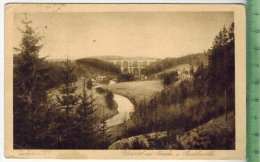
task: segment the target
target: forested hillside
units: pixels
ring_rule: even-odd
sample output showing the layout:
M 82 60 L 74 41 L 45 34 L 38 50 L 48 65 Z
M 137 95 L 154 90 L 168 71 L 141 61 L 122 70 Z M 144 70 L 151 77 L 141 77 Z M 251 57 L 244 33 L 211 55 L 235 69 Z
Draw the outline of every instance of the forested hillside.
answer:
M 143 101 L 138 102 L 132 97 L 132 101 L 135 106 L 135 112 L 132 117 L 133 122 L 134 124 L 130 126 L 126 134 L 130 137 L 136 135 L 145 134 L 153 132 L 158 132 L 167 131 L 171 138 L 175 140 L 177 134 L 181 135 L 185 132 L 195 128 L 213 119 L 223 116 L 224 121 L 231 120 L 229 124 L 234 124 L 234 115 L 230 120 L 227 116 L 228 113 L 235 114 L 235 68 L 234 59 L 235 55 L 234 50 L 234 22 L 228 29 L 224 27 L 217 35 L 214 40 L 212 48 L 209 50 L 211 54 L 208 59 L 208 64 L 206 67 L 202 62 L 193 75 L 193 79 L 182 80 L 180 83 L 170 82 L 167 87 L 159 93 L 155 95 L 152 99 L 147 101 L 144 96 Z M 235 134 L 234 129 L 226 132 L 226 134 L 222 134 L 222 138 L 227 138 L 232 141 L 229 145 L 225 146 L 228 149 L 234 149 Z M 160 149 L 164 147 L 158 144 L 153 147 Z M 194 146 L 191 149 L 201 148 L 201 146 Z M 155 139 L 153 139 L 156 144 L 156 133 L 155 134 Z M 208 139 L 213 140 L 220 137 L 214 137 L 214 139 Z
M 82 77 L 89 78 L 94 78 L 98 75 L 113 76 L 115 76 L 121 73 L 120 69 L 112 64 L 108 62 L 96 59 L 89 58 L 85 58 L 83 59 L 79 59 L 75 61 L 70 61 L 73 68 L 73 73 L 72 71 L 73 78 L 73 82 L 77 81 L 79 77 L 80 78 Z M 53 88 L 59 86 L 61 82 L 61 74 L 60 76 L 62 65 L 66 60 L 62 61 L 58 60 L 54 61 L 53 60 L 49 60 L 45 61 L 44 59 L 43 64 L 44 66 L 49 68 L 48 75 L 48 79 L 45 79 L 48 88 Z M 18 56 L 14 56 L 14 60 L 16 60 Z
M 175 67 L 179 65 L 186 64 L 188 64 L 192 66 L 199 66 L 201 63 L 206 64 L 208 63 L 208 56 L 210 53 L 209 51 L 205 53 L 201 53 L 189 55 L 181 57 L 175 58 L 168 58 L 155 62 L 144 69 L 142 71 L 143 74 L 146 75 L 152 75 L 166 70 L 170 68 Z
M 113 64 L 105 61 L 93 58 L 84 58 L 76 60 L 77 67 L 78 66 L 76 70 L 79 76 L 80 75 L 84 75 L 82 76 L 89 75 L 98 74 L 117 75 L 121 73 L 121 72 L 120 68 L 119 68 Z M 87 69 L 89 70 L 86 70 Z M 86 74 L 87 73 L 89 74 Z
M 148 59 L 149 61 L 149 59 L 153 60 L 157 60 L 159 58 L 149 57 L 133 57 L 119 56 L 111 55 L 107 55 L 105 56 L 90 56 L 89 58 L 97 59 L 106 61 L 109 60 L 130 60 L 135 59 L 140 60 L 138 59 L 143 60 L 141 59 L 145 60 Z
M 27 15 L 24 13 L 25 17 L 21 22 L 23 27 L 19 29 L 21 33 L 21 41 L 18 47 L 14 47 L 13 88 L 13 148 L 16 149 L 104 149 L 108 147 L 109 142 L 105 134 L 106 128 L 106 121 L 109 117 L 104 114 L 99 112 L 100 105 L 94 104 L 95 100 L 91 91 L 85 88 L 85 80 L 81 82 L 80 94 L 76 93 L 77 87 L 75 81 L 77 80 L 76 63 L 67 59 L 60 62 L 54 62 L 50 63 L 43 58 L 39 58 L 39 53 L 44 45 L 40 43 L 43 38 L 32 26 L 32 21 L 27 19 Z M 51 93 L 54 86 L 58 93 Z M 114 67 L 107 65 L 108 70 Z M 119 72 L 115 68 L 114 72 Z

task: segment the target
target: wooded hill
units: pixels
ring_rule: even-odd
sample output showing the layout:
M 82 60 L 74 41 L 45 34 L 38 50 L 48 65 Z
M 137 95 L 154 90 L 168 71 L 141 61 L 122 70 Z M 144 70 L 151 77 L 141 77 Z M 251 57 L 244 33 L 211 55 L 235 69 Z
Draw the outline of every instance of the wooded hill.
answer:
M 90 58 L 85 58 L 81 59 L 75 60 L 70 60 L 73 71 L 72 75 L 73 77 L 73 82 L 77 81 L 77 79 L 81 77 L 90 78 L 95 78 L 95 76 L 100 75 L 111 76 L 115 76 L 121 73 L 120 69 L 114 65 L 108 62 L 96 59 Z M 60 86 L 61 82 L 61 69 L 62 65 L 66 60 L 65 59 L 61 60 L 45 60 L 42 64 L 44 65 L 41 65 L 49 68 L 48 75 L 49 76 L 45 79 L 45 83 L 46 83 L 48 88 L 52 88 Z M 14 59 L 14 65 L 18 64 L 17 63 L 17 57 L 15 54 Z
M 200 53 L 187 55 L 182 57 L 174 58 L 168 58 L 161 60 L 158 61 L 151 64 L 141 71 L 145 75 L 152 75 L 166 70 L 173 67 L 184 64 L 188 64 L 192 66 L 196 66 L 197 68 L 202 62 L 205 66 L 208 62 L 208 58 L 209 52 L 204 52 L 206 53 Z
M 111 60 L 131 60 L 135 59 L 140 60 L 158 60 L 158 58 L 152 57 L 133 57 L 119 56 L 111 55 L 108 55 L 104 56 L 92 56 L 88 58 L 92 58 L 102 60 L 106 60 L 104 61 Z
M 177 139 L 182 145 L 182 147 L 177 146 L 170 149 L 173 149 L 228 149 L 235 149 L 235 132 L 234 128 L 235 122 L 234 118 L 235 110 L 235 50 L 234 23 L 232 23 L 229 28 L 223 27 L 213 41 L 213 46 L 209 50 L 211 53 L 208 58 L 208 63 L 206 67 L 202 62 L 197 69 L 192 75 L 192 79 L 183 79 L 177 85 L 173 78 L 169 78 L 170 82 L 166 80 L 164 89 L 149 100 L 144 97 L 144 99 L 140 101 L 135 100 L 135 98 L 130 98 L 135 107 L 135 111 L 131 117 L 134 124 L 128 128 L 125 134 L 129 137 L 139 135 L 144 135 L 155 132 L 155 136 L 152 141 L 154 146 L 148 148 L 153 149 L 168 149 L 167 143 L 175 143 Z M 158 132 L 162 132 L 167 131 L 168 133 L 166 142 L 160 143 L 158 136 Z M 223 128 L 225 133 L 216 134 L 219 128 L 214 127 L 209 131 L 205 131 L 212 126 L 209 125 L 225 126 Z M 143 144 L 137 141 L 132 149 L 144 149 Z M 197 134 L 199 138 L 190 139 L 191 134 Z M 202 138 L 209 141 L 206 143 L 201 143 Z M 215 144 L 221 139 L 226 142 Z M 174 73 L 170 75 L 174 77 Z M 181 138 L 177 138 L 177 134 Z M 175 131 L 180 130 L 179 133 Z M 221 118 L 218 120 L 214 119 Z
M 77 59 L 76 62 L 77 66 L 78 66 L 76 70 L 78 75 L 85 76 L 94 75 L 92 74 L 107 75 L 117 75 L 121 73 L 121 72 L 120 68 L 111 63 L 101 60 L 93 58 L 84 58 L 80 59 Z

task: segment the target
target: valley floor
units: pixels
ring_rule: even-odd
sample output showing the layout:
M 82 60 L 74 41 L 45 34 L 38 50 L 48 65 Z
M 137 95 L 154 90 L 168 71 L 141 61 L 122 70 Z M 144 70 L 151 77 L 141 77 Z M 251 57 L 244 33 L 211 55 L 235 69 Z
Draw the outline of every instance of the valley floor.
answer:
M 156 80 L 154 81 L 141 81 L 125 82 L 109 85 L 110 90 L 111 90 L 115 93 L 126 97 L 128 98 L 133 97 L 138 101 L 143 100 L 145 97 L 147 100 L 149 99 L 156 93 L 161 91 L 162 89 L 163 91 L 163 86 L 160 80 Z

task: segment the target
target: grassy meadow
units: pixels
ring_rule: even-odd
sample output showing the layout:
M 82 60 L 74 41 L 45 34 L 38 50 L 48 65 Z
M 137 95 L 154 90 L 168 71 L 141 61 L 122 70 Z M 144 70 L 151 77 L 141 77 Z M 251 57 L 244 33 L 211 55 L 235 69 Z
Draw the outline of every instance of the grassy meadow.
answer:
M 143 100 L 145 97 L 147 100 L 149 99 L 155 94 L 163 90 L 163 86 L 160 80 L 155 80 L 157 81 L 141 81 L 125 82 L 113 84 L 108 86 L 109 89 L 111 90 L 116 94 L 118 94 L 124 96 L 128 98 L 134 97 L 135 98 L 137 102 Z

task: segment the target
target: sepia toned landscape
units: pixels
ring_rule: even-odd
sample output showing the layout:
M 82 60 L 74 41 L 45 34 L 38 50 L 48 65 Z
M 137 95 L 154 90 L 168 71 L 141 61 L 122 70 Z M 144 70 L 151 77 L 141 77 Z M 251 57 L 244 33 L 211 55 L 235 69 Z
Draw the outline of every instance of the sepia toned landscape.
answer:
M 233 12 L 147 12 L 75 13 L 14 13 L 13 82 L 13 149 L 47 149 L 106 150 L 236 150 L 235 115 L 235 25 Z

